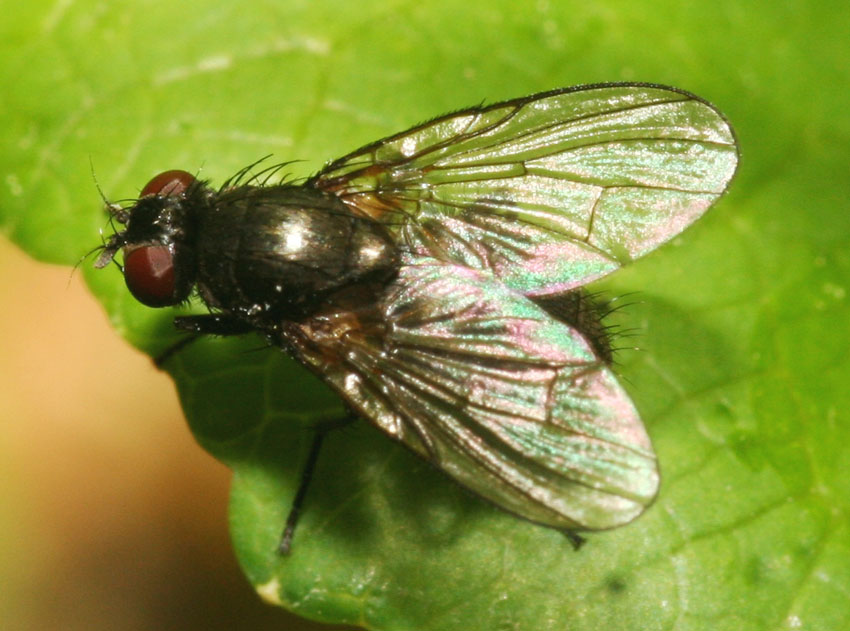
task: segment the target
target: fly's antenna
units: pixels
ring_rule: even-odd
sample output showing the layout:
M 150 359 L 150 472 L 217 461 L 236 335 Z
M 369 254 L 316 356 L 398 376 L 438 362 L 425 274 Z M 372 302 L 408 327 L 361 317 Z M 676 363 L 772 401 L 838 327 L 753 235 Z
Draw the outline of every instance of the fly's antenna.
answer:
M 100 255 L 96 261 L 94 267 L 99 269 L 114 261 L 123 270 L 122 266 L 114 260 L 114 256 L 123 244 L 124 232 L 117 229 L 115 225 L 116 221 L 124 226 L 129 220 L 129 210 L 117 202 L 110 202 L 105 195 L 97 179 L 91 156 L 89 156 L 90 169 L 93 181 L 108 213 L 108 222 L 113 234 L 109 239 L 104 238 L 103 229 L 100 230 L 101 244 L 84 254 L 74 266 L 72 275 L 85 259 L 95 253 L 100 252 Z
M 93 164 L 93 161 L 91 155 L 89 155 L 90 170 L 93 181 L 98 192 L 105 206 L 108 208 L 112 205 L 111 204 L 104 194 L 99 184 Z
M 106 209 L 110 216 L 110 224 L 113 228 L 112 221 L 113 218 L 117 219 L 121 224 L 126 223 L 127 214 L 124 208 L 119 204 L 108 200 L 99 184 L 95 171 L 92 158 L 89 155 L 90 170 L 94 184 L 103 202 Z

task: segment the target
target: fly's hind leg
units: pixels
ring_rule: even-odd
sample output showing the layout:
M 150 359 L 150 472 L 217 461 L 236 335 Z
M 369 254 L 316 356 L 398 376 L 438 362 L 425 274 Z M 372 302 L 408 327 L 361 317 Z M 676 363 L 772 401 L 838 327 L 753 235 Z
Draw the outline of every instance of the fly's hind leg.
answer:
M 278 547 L 278 554 L 286 555 L 290 552 L 295 529 L 316 466 L 323 441 L 328 432 L 353 422 L 358 416 L 350 410 L 344 417 L 320 423 L 315 429 L 315 433 L 301 475 L 298 487 L 290 509 Z M 245 334 L 256 330 L 254 327 L 242 320 L 226 314 L 206 314 L 191 316 L 179 316 L 174 319 L 175 327 L 190 334 L 168 348 L 154 359 L 155 363 L 159 367 L 172 356 L 201 337 L 206 335 L 227 336 Z M 281 345 L 283 348 L 286 337 L 281 337 Z
M 328 432 L 347 425 L 356 420 L 357 416 L 354 412 L 349 412 L 346 416 L 330 421 L 324 422 L 315 428 L 315 432 L 306 461 L 302 469 L 298 488 L 294 497 L 282 534 L 277 550 L 279 554 L 284 556 L 290 553 L 295 529 L 318 459 L 319 454 L 324 438 Z
M 564 530 L 563 533 L 567 538 L 575 551 L 577 551 L 583 546 L 586 541 L 586 539 L 575 532 L 568 530 Z

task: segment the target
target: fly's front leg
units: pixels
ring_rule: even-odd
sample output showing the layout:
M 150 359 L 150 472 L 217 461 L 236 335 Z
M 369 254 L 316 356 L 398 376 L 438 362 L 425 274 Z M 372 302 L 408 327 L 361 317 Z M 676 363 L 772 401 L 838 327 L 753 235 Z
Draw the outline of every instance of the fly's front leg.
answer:
M 199 338 L 206 335 L 228 336 L 239 335 L 251 332 L 255 329 L 244 321 L 230 315 L 222 314 L 206 314 L 202 315 L 182 316 L 175 317 L 174 322 L 175 327 L 189 334 L 166 349 L 153 359 L 156 367 L 161 367 L 169 358 Z

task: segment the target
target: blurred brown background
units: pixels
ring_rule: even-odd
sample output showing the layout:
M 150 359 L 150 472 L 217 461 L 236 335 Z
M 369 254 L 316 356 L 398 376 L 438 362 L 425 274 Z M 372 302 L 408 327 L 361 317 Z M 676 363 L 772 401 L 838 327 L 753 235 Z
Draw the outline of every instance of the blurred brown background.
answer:
M 130 348 L 111 328 L 102 309 L 70 268 L 36 263 L 0 236 L 0 460 L 0 626 L 4 631 L 180 629 L 333 629 L 305 621 L 260 602 L 236 564 L 227 532 L 228 470 L 197 446 L 186 426 L 170 379 L 155 369 L 148 357 Z

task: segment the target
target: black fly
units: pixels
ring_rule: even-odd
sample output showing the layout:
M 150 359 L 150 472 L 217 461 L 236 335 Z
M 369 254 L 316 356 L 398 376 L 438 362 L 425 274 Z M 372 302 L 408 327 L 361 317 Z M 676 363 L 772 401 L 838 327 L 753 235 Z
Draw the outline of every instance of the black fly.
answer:
M 125 226 L 108 239 L 95 267 L 104 267 L 122 250 L 124 279 L 134 298 L 151 307 L 173 306 L 196 295 L 211 313 L 175 318 L 176 327 L 197 336 L 258 332 L 296 358 L 338 392 L 355 415 L 363 417 L 486 499 L 523 518 L 568 532 L 607 529 L 631 522 L 654 500 L 659 482 L 656 458 L 635 407 L 610 370 L 610 350 L 595 310 L 586 308 L 581 287 L 654 249 L 693 222 L 725 191 L 738 163 L 737 143 L 726 118 L 704 100 L 678 89 L 646 84 L 602 84 L 554 91 L 452 113 L 366 146 L 334 162 L 300 185 L 248 178 L 246 170 L 217 190 L 184 171 L 167 171 L 152 179 L 129 206 L 108 205 L 114 221 Z M 318 434 L 279 549 L 286 554 L 322 436 Z

